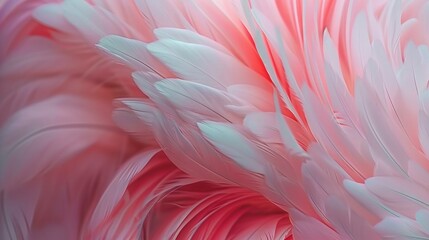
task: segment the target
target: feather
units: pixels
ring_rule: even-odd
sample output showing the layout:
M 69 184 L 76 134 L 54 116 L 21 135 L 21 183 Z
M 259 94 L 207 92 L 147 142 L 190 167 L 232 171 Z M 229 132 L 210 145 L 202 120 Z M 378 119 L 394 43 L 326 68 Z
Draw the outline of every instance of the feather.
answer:
M 217 50 L 207 46 L 197 44 L 187 43 L 169 39 L 162 39 L 147 46 L 148 50 L 181 78 L 187 80 L 192 81 L 216 88 L 224 89 L 234 84 L 245 83 L 254 85 L 265 89 L 269 86 L 263 77 L 258 74 L 230 56 Z
M 192 31 L 186 29 L 172 28 L 158 28 L 154 30 L 155 36 L 159 39 L 175 39 L 173 40 L 206 46 L 229 55 L 233 55 L 227 48 L 220 44 L 210 38 L 204 36 Z
M 81 70 L 82 65 L 75 61 L 73 57 L 61 53 L 61 46 L 53 41 L 40 37 L 34 36 L 24 40 L 19 47 L 15 49 L 12 56 L 1 62 L 0 69 L 0 77 L 3 81 L 0 82 L 0 90 L 3 97 L 16 86 L 22 84 L 28 84 L 31 78 L 35 79 L 62 75 L 66 76 Z M 52 68 L 52 64 L 56 63 L 61 62 L 56 68 Z M 14 81 L 9 81 L 6 83 L 5 79 L 14 79 Z M 33 48 L 36 44 L 39 48 Z M 28 54 L 33 57 L 28 58 Z
M 343 184 L 348 193 L 357 201 L 361 203 L 367 210 L 372 212 L 380 218 L 389 217 L 393 216 L 394 217 L 400 217 L 401 215 L 390 208 L 381 203 L 375 196 L 371 194 L 364 184 L 360 184 L 350 180 L 344 180 Z
M 142 10 L 136 4 L 141 1 L 129 0 L 120 1 L 112 0 L 95 0 L 91 3 L 101 10 L 109 12 L 112 15 L 119 19 L 120 19 L 130 27 L 130 29 L 136 29 L 137 31 L 132 32 L 141 40 L 145 41 L 145 42 L 154 40 L 154 35 L 152 31 L 153 30 L 152 21 L 154 19 L 149 19 L 143 14 Z
M 401 146 L 400 141 L 396 136 L 395 131 L 391 131 L 395 128 L 389 124 L 389 121 L 382 121 L 382 119 L 388 119 L 387 114 L 383 111 L 380 100 L 374 94 L 370 87 L 359 82 L 358 82 L 356 86 L 357 91 L 356 95 L 358 108 L 361 114 L 361 121 L 365 128 L 367 139 L 371 147 L 371 151 L 374 157 L 378 157 L 384 160 L 392 170 L 386 170 L 392 174 L 399 174 L 404 176 L 408 176 L 407 169 L 408 161 L 409 157 L 406 151 Z M 378 165 L 378 171 L 382 170 L 385 165 Z M 380 162 L 376 162 L 376 164 L 380 164 Z
M 335 121 L 333 116 L 329 114 L 327 109 L 323 106 L 320 105 L 320 101 L 316 98 L 308 88 L 304 88 L 303 95 L 304 111 L 306 115 L 308 123 L 312 132 L 315 137 L 327 151 L 332 158 L 354 179 L 358 181 L 362 181 L 367 177 L 372 175 L 374 163 L 364 158 L 349 139 L 348 140 L 345 134 Z
M 292 65 L 291 61 L 294 60 L 292 57 L 288 56 L 287 55 L 284 43 L 281 40 L 281 35 L 277 30 L 277 36 L 279 44 L 279 50 L 280 56 L 286 76 L 288 80 L 288 84 L 290 89 L 290 93 L 291 103 L 293 102 L 296 106 L 293 111 L 295 111 L 295 116 L 300 124 L 305 125 L 306 123 L 303 119 L 304 115 L 300 107 L 302 95 L 300 84 L 296 75 L 300 75 L 303 73 L 294 73 L 292 70 Z M 306 77 L 301 77 L 304 78 Z
M 236 84 L 228 87 L 227 92 L 234 96 L 251 105 L 262 111 L 273 111 L 274 109 L 273 103 L 269 100 L 272 98 L 272 91 L 268 91 L 265 89 L 254 86 L 250 84 Z
M 110 35 L 102 38 L 97 45 L 100 48 L 104 50 L 113 56 L 117 58 L 126 64 L 131 68 L 138 71 L 149 71 L 158 74 L 159 76 L 166 77 L 171 76 L 171 73 L 155 58 L 151 55 L 147 49 L 147 44 L 143 42 L 136 40 L 114 35 Z
M 328 66 L 332 73 L 329 73 L 329 74 L 325 71 L 327 76 L 327 80 L 331 76 L 339 77 L 343 77 L 344 76 L 341 65 L 338 52 L 331 38 L 329 31 L 326 28 L 323 33 L 323 50 L 325 62 L 325 70 L 326 70 Z M 337 85 L 342 88 L 345 88 L 346 83 L 338 80 L 337 80 L 334 85 L 333 83 L 330 84 L 335 86 Z M 328 87 L 330 82 L 331 81 L 327 81 Z
M 427 179 L 429 179 L 429 172 L 419 164 L 415 162 L 410 162 L 408 168 L 409 166 L 408 172 L 409 170 L 410 178 L 418 184 L 425 186 L 427 182 Z
M 364 69 L 371 55 L 371 42 L 368 29 L 368 26 L 365 13 L 362 12 L 357 15 L 354 23 L 352 28 L 351 37 L 351 45 L 349 49 L 351 57 L 350 65 L 350 69 L 353 69 L 354 73 L 358 76 L 362 76 L 364 72 Z
M 334 231 L 319 221 L 304 214 L 294 209 L 291 209 L 290 214 L 292 223 L 294 227 L 293 230 L 293 234 L 294 238 L 298 240 L 315 239 L 324 239 L 341 240 L 340 236 Z M 307 230 L 311 228 L 311 231 Z
M 188 11 L 190 20 L 195 27 L 195 30 L 202 35 L 209 37 L 227 48 L 233 55 L 236 58 L 247 66 L 263 76 L 266 77 L 266 72 L 262 65 L 252 40 L 248 35 L 247 31 L 244 27 L 241 19 L 233 13 L 235 10 L 232 2 L 224 1 L 210 1 L 199 0 L 193 1 L 184 2 L 184 8 Z M 231 11 L 229 8 L 233 8 L 232 9 L 232 14 L 227 14 L 228 11 Z M 238 42 L 241 44 L 236 44 Z
M 284 119 L 282 114 L 281 113 L 279 100 L 276 91 L 274 94 L 274 101 L 276 110 L 276 114 L 277 120 L 279 124 L 279 129 L 282 140 L 285 147 L 287 151 L 288 151 L 293 155 L 300 158 L 305 158 L 307 154 L 306 153 L 296 140 L 288 125 Z
M 414 217 L 417 212 L 421 209 L 429 209 L 429 194 L 427 193 L 427 189 L 413 182 L 409 181 L 405 179 L 389 177 L 374 177 L 365 181 L 365 186 L 373 195 L 377 197 L 382 204 L 388 207 L 393 209 L 402 215 L 410 218 Z
M 89 150 L 98 144 L 108 146 L 114 144 L 108 141 L 114 139 L 123 139 L 120 133 L 109 120 L 110 107 L 99 100 L 81 96 L 65 96 L 53 97 L 35 104 L 30 105 L 11 116 L 7 122 L 3 125 L 0 133 L 1 177 L 0 188 L 5 189 L 25 183 L 38 175 L 46 172 L 54 167 L 74 159 L 84 152 Z M 39 156 L 35 162 L 31 156 Z M 50 147 L 55 141 L 55 148 Z M 49 115 L 45 110 L 50 108 Z M 57 122 L 62 119 L 61 124 Z M 64 139 L 64 135 L 69 136 Z
M 277 125 L 277 121 L 275 113 L 254 112 L 246 115 L 243 121 L 243 126 L 250 130 L 253 133 L 267 143 L 282 143 L 281 137 Z
M 204 122 L 198 124 L 199 129 L 201 130 L 205 138 L 224 154 L 234 160 L 238 164 L 242 167 L 250 171 L 263 174 L 264 172 L 264 163 L 260 159 L 256 151 L 252 147 L 251 143 L 241 134 L 231 126 L 225 124 L 221 124 L 213 122 Z
M 269 54 L 269 51 L 263 39 L 263 36 L 260 30 L 256 27 L 256 23 L 254 21 L 251 16 L 251 10 L 249 4 L 242 0 L 242 4 L 244 8 L 246 18 L 248 21 L 253 34 L 258 52 L 262 59 L 264 65 L 269 75 L 272 80 L 275 87 L 280 95 L 282 100 L 286 105 L 290 111 L 294 114 L 295 117 L 299 119 L 298 113 L 291 101 L 285 90 L 280 82 L 280 80 L 277 74 L 272 60 Z
M 148 152 L 144 151 L 134 156 L 129 163 L 123 165 L 116 175 L 104 194 L 100 201 L 95 208 L 96 210 L 88 223 L 90 231 L 85 233 L 85 236 L 92 239 L 118 239 L 141 238 L 140 235 L 145 234 L 149 234 L 150 231 L 142 232 L 143 222 L 148 222 L 151 217 L 151 213 L 158 202 L 176 189 L 196 182 L 196 180 L 189 179 L 187 175 L 178 169 L 168 160 L 164 154 L 160 153 L 153 155 L 154 151 L 150 150 Z M 146 188 L 141 188 L 141 184 L 145 184 Z M 120 195 L 120 199 L 115 198 Z M 127 173 L 131 174 L 129 177 Z M 117 193 L 116 188 L 119 190 Z
M 384 239 L 401 240 L 429 240 L 429 235 L 422 231 L 422 229 L 414 222 L 416 221 L 406 218 L 396 218 L 390 217 L 386 218 L 375 226 L 377 230 Z
M 62 31 L 71 33 L 73 30 L 72 31 L 72 26 L 68 21 L 63 14 L 63 8 L 61 4 L 53 3 L 49 4 L 45 4 L 40 6 L 34 10 L 32 14 L 34 18 L 38 20 L 40 22 L 52 28 L 57 29 L 61 29 Z
M 400 1 L 393 1 L 388 4 L 383 12 L 383 16 L 380 17 L 386 21 L 385 35 L 387 39 L 387 43 L 386 44 L 390 51 L 390 59 L 394 60 L 395 63 L 398 63 L 402 61 L 401 56 L 400 40 L 402 27 L 404 26 L 401 19 L 402 11 L 402 5 Z
M 183 9 L 180 2 L 177 2 L 169 0 L 138 0 L 134 2 L 138 7 L 139 13 L 143 15 L 150 25 L 151 28 L 170 27 L 194 30 L 193 26 L 189 22 L 186 18 L 184 13 L 181 10 Z M 170 13 L 166 16 L 166 12 Z
M 140 99 L 136 100 L 130 99 L 123 99 L 122 98 L 121 103 L 126 106 L 131 110 L 132 110 L 137 117 L 144 123 L 141 124 L 144 124 L 152 128 L 156 125 L 156 121 L 160 114 L 158 110 L 154 107 L 152 103 L 145 102 Z M 134 117 L 135 116 L 131 116 L 132 119 L 126 119 L 126 121 L 133 121 Z
M 172 162 L 182 170 L 197 178 L 204 179 L 219 183 L 225 183 L 238 185 L 260 190 L 263 190 L 261 176 L 242 169 L 236 164 L 213 147 L 203 136 L 198 128 L 188 124 L 180 125 L 181 121 L 174 121 L 171 117 L 167 117 L 160 113 L 156 113 L 153 123 L 153 127 L 157 141 L 164 150 L 166 154 Z
M 16 188 L 10 191 L 3 191 L 0 195 L 0 213 L 2 217 L 0 219 L 0 236 L 4 239 L 12 239 L 20 237 L 22 239 L 31 237 L 31 223 L 38 217 L 35 214 L 37 210 L 37 205 L 42 196 L 41 195 L 41 187 L 35 184 L 28 184 L 23 187 Z
M 109 12 L 82 0 L 77 0 L 75 1 L 65 1 L 60 4 L 55 4 L 43 5 L 35 11 L 34 16 L 43 23 L 59 31 L 72 35 L 77 31 L 84 37 L 84 39 L 78 38 L 76 39 L 82 42 L 86 41 L 91 44 L 95 44 L 104 36 L 117 34 L 130 37 L 134 37 L 140 35 L 133 29 L 132 29 L 123 21 Z
M 380 237 L 368 220 L 358 215 L 351 207 L 347 205 L 347 202 L 342 201 L 337 198 L 333 197 L 329 197 L 326 203 L 326 209 L 329 222 L 333 225 L 334 229 L 338 232 L 342 239 L 353 239 L 357 240 L 364 239 L 380 239 Z
M 115 34 L 132 37 L 138 34 L 120 19 L 106 11 L 104 11 L 96 6 L 92 6 L 84 0 L 76 0 L 74 1 L 64 1 L 61 6 L 63 11 L 63 15 L 67 20 L 71 24 L 85 37 L 88 42 L 95 44 L 103 37 L 109 35 L 115 35 Z
M 422 148 L 425 154 L 429 154 L 429 128 L 427 123 L 429 122 L 429 117 L 426 112 L 420 111 L 418 121 L 419 119 L 419 125 L 418 123 L 419 131 L 419 140 Z
M 291 208 L 296 209 L 299 211 L 304 211 L 310 216 L 314 217 L 318 217 L 318 215 L 315 211 L 301 183 L 301 180 L 298 174 L 294 171 L 292 166 L 288 170 L 282 169 L 277 169 L 277 167 L 271 166 L 267 168 L 265 178 L 267 188 L 263 192 L 266 196 L 283 209 L 289 211 Z M 288 194 L 292 192 L 295 194 Z
M 306 67 L 306 71 L 308 80 L 308 84 L 322 102 L 328 102 L 327 90 L 326 81 L 323 81 L 322 76 L 324 76 L 324 64 L 321 46 L 321 35 L 317 27 L 317 18 L 316 14 L 311 14 L 311 12 L 319 12 L 319 2 L 311 3 L 306 1 L 303 2 L 302 19 L 303 29 L 302 27 L 303 39 L 303 43 L 305 47 L 303 48 L 304 56 L 304 62 Z
M 160 97 L 158 97 L 158 92 L 155 87 L 155 83 L 164 79 L 160 76 L 154 73 L 137 71 L 138 72 L 133 72 L 132 75 L 134 82 L 139 89 L 152 100 L 156 102 L 156 99 Z
M 331 196 L 341 197 L 345 201 L 349 200 L 345 190 L 342 184 L 343 181 L 350 178 L 345 171 L 330 158 L 330 156 L 323 152 L 323 149 L 319 146 L 315 144 L 309 146 L 308 152 L 311 160 L 306 161 L 302 166 L 302 180 L 304 188 L 312 204 L 322 220 L 328 223 L 329 221 L 326 215 L 326 205 L 328 197 Z
M 421 209 L 423 210 L 419 210 L 416 214 L 416 220 L 420 226 L 423 231 L 427 234 L 429 235 L 429 211 L 427 210 Z
M 355 138 L 361 139 L 361 141 L 364 141 L 364 136 L 361 125 L 359 121 L 359 117 L 358 113 L 352 94 L 348 91 L 346 86 L 340 77 L 340 75 L 336 75 L 332 67 L 328 65 L 325 65 L 325 70 L 330 99 L 331 101 L 331 110 L 334 114 L 339 126 L 348 136 L 350 133 L 349 139 L 358 140 Z
M 205 120 L 233 122 L 237 122 L 239 118 L 228 112 L 225 108 L 226 105 L 241 105 L 239 101 L 234 97 L 227 93 L 204 85 L 188 81 L 177 79 L 167 79 L 155 83 L 155 88 L 174 105 L 176 111 L 180 112 L 180 115 L 185 119 L 189 119 L 189 122 L 193 122 Z
M 112 118 L 117 125 L 131 136 L 132 136 L 140 142 L 146 145 L 150 145 L 154 146 L 158 145 L 154 137 L 153 131 L 147 123 L 148 122 L 142 121 L 139 117 L 145 118 L 140 115 L 142 114 L 136 115 L 131 109 L 124 107 L 118 108 L 112 113 Z M 133 105 L 132 104 L 128 102 L 129 105 Z
M 130 183 L 139 177 L 143 170 L 151 159 L 160 151 L 158 148 L 153 150 L 149 150 L 141 153 L 129 160 L 121 167 L 116 174 L 115 178 L 111 181 L 109 185 L 106 189 L 96 207 L 90 221 L 90 224 L 94 224 L 96 222 L 100 222 L 104 218 L 112 213 L 114 207 L 120 200 L 123 196 L 126 190 Z

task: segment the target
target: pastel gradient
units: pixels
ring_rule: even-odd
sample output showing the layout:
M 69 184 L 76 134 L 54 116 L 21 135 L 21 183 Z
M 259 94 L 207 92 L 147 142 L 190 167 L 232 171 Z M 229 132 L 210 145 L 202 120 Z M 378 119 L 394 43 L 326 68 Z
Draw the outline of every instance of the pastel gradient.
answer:
M 429 0 L 85 0 L 0 0 L 0 239 L 34 240 L 213 239 L 362 240 L 421 240 L 429 238 Z

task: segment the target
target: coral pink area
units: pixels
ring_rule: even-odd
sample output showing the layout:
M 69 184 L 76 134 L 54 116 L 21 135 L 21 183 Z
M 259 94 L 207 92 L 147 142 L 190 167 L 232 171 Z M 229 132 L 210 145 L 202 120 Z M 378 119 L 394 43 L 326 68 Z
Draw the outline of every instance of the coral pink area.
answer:
M 122 0 L 0 0 L 0 239 L 293 239 L 298 240 L 327 239 L 429 239 L 429 36 L 429 0 L 358 1 L 310 0 Z

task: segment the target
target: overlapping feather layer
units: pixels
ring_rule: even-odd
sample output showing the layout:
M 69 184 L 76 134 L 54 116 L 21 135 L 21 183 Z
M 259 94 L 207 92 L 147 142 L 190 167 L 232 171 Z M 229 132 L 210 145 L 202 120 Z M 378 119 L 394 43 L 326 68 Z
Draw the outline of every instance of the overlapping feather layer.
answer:
M 0 79 L 1 110 L 0 123 L 0 184 L 1 202 L 0 237 L 5 239 L 429 239 L 429 33 L 429 2 L 425 0 L 363 1 L 273 1 L 254 0 L 230 1 L 118 0 L 10 1 L 1 2 L 0 19 L 1 54 Z

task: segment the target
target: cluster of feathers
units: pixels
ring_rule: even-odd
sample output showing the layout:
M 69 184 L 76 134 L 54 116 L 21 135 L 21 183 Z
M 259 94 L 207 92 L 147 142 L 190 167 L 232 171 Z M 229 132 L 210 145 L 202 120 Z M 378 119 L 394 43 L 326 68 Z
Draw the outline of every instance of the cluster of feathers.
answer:
M 0 0 L 0 239 L 85 239 L 266 239 L 311 240 L 421 240 L 429 238 L 429 0 L 86 0 Z

